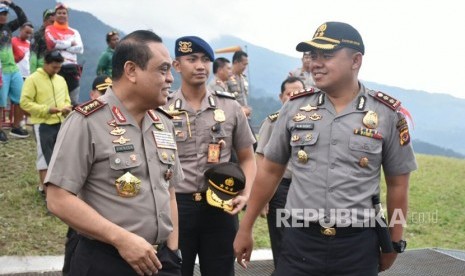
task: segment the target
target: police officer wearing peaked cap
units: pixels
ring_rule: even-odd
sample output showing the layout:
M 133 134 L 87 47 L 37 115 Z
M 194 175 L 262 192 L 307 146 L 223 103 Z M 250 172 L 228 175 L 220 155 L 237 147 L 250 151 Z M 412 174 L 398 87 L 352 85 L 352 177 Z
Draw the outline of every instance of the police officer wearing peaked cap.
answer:
M 373 209 L 373 197 L 379 195 L 381 167 L 384 171 L 387 187 L 388 216 L 391 220 L 395 209 L 406 217 L 409 176 L 417 167 L 409 136 L 408 125 L 399 101 L 382 92 L 370 90 L 357 80 L 365 50 L 362 38 L 356 29 L 346 23 L 336 22 L 326 22 L 319 27 L 311 40 L 297 44 L 297 51 L 310 51 L 312 59 L 311 70 L 317 89 L 295 94 L 282 108 L 271 138 L 265 149 L 265 158 L 257 174 L 247 209 L 234 243 L 235 252 L 239 263 L 249 260 L 252 248 L 251 234 L 253 222 L 265 204 L 270 198 L 289 161 L 293 167 L 292 180 L 286 205 L 292 223 L 285 230 L 282 250 L 274 275 L 378 275 L 378 271 L 386 270 L 392 265 L 396 257 L 406 247 L 402 238 L 404 225 L 397 223 L 389 229 L 396 253 L 381 253 L 377 233 L 373 227 L 364 227 L 362 223 L 370 220 L 363 212 Z M 349 217 L 337 216 L 343 212 L 350 212 Z
M 79 233 L 79 241 L 71 259 L 70 275 L 154 275 L 179 275 L 181 261 L 178 250 L 177 211 L 174 188 L 183 178 L 174 137 L 174 128 L 168 115 L 156 107 L 165 104 L 173 78 L 170 72 L 171 60 L 169 53 L 159 36 L 149 31 L 139 30 L 128 34 L 115 49 L 113 67 L 113 84 L 103 96 L 78 106 L 69 116 L 60 131 L 45 182 L 48 186 L 47 202 L 49 210 L 68 224 Z
M 173 67 L 181 75 L 181 87 L 169 96 L 168 102 L 165 106 L 165 110 L 172 115 L 179 156 L 186 178 L 176 186 L 176 197 L 178 202 L 180 231 L 179 244 L 183 255 L 182 272 L 184 276 L 192 275 L 197 254 L 202 275 L 234 275 L 234 254 L 232 244 L 237 228 L 237 214 L 244 206 L 248 198 L 256 169 L 252 146 L 255 141 L 248 125 L 247 119 L 231 92 L 209 91 L 206 86 L 211 67 L 211 63 L 214 59 L 213 51 L 209 44 L 197 36 L 184 36 L 176 40 L 174 49 L 176 58 L 173 62 Z M 204 174 L 209 168 L 230 161 L 232 149 L 237 153 L 239 164 L 243 171 L 246 178 L 245 188 L 234 196 L 228 204 L 222 204 L 223 208 L 218 208 L 207 204 L 207 192 L 209 184 Z M 230 188 L 224 182 L 217 185 L 225 184 L 222 189 Z

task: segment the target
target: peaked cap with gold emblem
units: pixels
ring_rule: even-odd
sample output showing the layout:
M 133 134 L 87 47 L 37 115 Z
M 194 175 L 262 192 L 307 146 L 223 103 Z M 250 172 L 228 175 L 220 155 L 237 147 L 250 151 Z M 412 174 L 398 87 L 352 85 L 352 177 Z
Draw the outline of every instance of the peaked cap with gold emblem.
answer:
M 224 208 L 225 207 L 217 204 L 222 201 L 227 201 L 235 197 L 245 186 L 246 178 L 241 168 L 238 164 L 230 162 L 224 162 L 216 165 L 206 170 L 204 174 L 209 184 L 209 187 L 207 193 L 207 202 L 212 206 L 220 208 Z M 208 194 L 212 194 L 209 199 Z
M 296 47 L 296 50 L 300 52 L 305 52 L 310 51 L 315 49 L 326 50 L 336 50 L 345 47 L 354 49 L 364 54 L 365 50 L 364 45 L 362 38 L 360 34 L 355 28 L 350 25 L 346 23 L 338 22 L 327 22 L 319 26 L 314 35 L 312 40 L 299 43 Z

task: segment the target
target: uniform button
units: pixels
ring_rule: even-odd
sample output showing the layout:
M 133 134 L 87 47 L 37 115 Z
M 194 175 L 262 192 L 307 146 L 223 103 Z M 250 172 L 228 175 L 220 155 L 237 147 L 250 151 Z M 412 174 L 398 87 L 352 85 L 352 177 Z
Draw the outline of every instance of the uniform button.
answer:
M 338 144 L 337 143 L 337 142 L 334 138 L 332 141 L 331 139 L 331 144 L 334 145 Z
M 367 150 L 369 149 L 369 146 L 365 144 L 363 147 L 366 151 Z
M 334 189 L 333 188 L 329 188 L 328 192 L 331 193 L 335 192 L 334 191 Z
M 128 161 L 125 162 L 126 165 L 130 165 L 130 162 Z
M 334 122 L 337 122 L 335 123 L 339 122 L 339 120 L 337 117 L 335 120 L 334 118 Z
M 330 165 L 330 169 L 334 169 L 335 168 L 335 164 L 333 163 L 331 164 Z
M 117 158 L 114 160 L 115 164 L 120 164 L 121 163 L 121 159 L 119 158 Z

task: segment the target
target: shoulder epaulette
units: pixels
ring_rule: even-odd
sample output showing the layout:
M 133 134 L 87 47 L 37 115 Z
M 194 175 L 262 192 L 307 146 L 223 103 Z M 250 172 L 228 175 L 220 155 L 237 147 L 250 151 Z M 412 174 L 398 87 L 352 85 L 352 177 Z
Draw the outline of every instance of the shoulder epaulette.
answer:
M 272 114 L 269 115 L 268 118 L 271 122 L 273 122 L 277 120 L 279 116 L 279 112 L 279 111 Z
M 160 107 L 159 106 L 156 110 L 166 116 L 167 118 L 171 119 L 174 117 L 170 115 L 167 111 Z
M 215 91 L 215 95 L 219 96 L 220 97 L 224 97 L 232 99 L 236 99 L 235 95 L 232 93 L 224 91 Z
M 93 113 L 101 108 L 107 104 L 105 103 L 104 103 L 97 99 L 95 99 L 84 103 L 76 107 L 75 110 L 85 116 L 87 116 Z
M 289 100 L 294 100 L 294 99 L 315 94 L 315 92 L 316 92 L 314 88 L 309 88 L 311 89 L 300 90 L 302 91 L 297 91 L 293 92 Z
M 377 100 L 389 107 L 391 109 L 395 111 L 396 110 L 401 106 L 401 102 L 398 100 L 390 96 L 383 92 L 377 91 L 370 91 L 369 95 L 370 95 L 376 99 Z

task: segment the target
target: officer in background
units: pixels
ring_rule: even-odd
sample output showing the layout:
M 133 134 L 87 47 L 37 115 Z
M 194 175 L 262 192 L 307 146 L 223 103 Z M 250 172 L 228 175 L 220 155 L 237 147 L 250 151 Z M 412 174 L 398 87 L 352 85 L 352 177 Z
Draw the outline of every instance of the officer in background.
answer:
M 94 80 L 92 84 L 92 89 L 90 92 L 90 99 L 96 99 L 101 96 L 105 94 L 106 90 L 112 85 L 112 79 L 107 75 L 98 75 Z
M 160 37 L 149 31 L 135 31 L 124 38 L 115 50 L 113 68 L 113 87 L 108 89 L 104 96 L 81 105 L 68 117 L 60 130 L 46 179 L 48 186 L 47 202 L 49 210 L 79 233 L 80 238 L 71 260 L 70 275 L 153 275 L 180 275 L 180 260 L 178 246 L 177 207 L 174 188 L 183 178 L 174 137 L 174 129 L 169 116 L 160 110 L 150 109 L 165 104 L 173 78 L 170 69 L 172 60 Z
M 274 266 L 276 267 L 278 258 L 280 253 L 282 237 L 283 237 L 284 227 L 279 227 L 277 220 L 277 210 L 284 208 L 292 178 L 291 166 L 288 165 L 275 193 L 263 211 L 263 215 L 266 215 L 272 251 L 273 256 Z M 261 167 L 264 157 L 264 149 L 271 137 L 274 126 L 279 116 L 279 111 L 268 116 L 263 122 L 259 131 L 256 153 L 256 158 L 257 168 Z M 304 84 L 300 78 L 294 77 L 288 77 L 282 82 L 279 97 L 280 101 L 284 104 L 288 101 L 293 92 L 305 90 Z
M 241 223 L 234 245 L 236 256 L 241 266 L 246 266 L 245 261 L 249 261 L 252 248 L 252 225 L 259 213 L 272 196 L 284 172 L 288 161 L 292 166 L 292 180 L 286 205 L 291 223 L 285 232 L 275 275 L 378 275 L 378 271 L 387 270 L 393 263 L 397 255 L 405 249 L 402 218 L 406 218 L 408 195 L 409 174 L 417 167 L 409 135 L 408 126 L 399 101 L 382 92 L 377 92 L 364 87 L 357 79 L 364 52 L 364 44 L 358 31 L 346 23 L 326 22 L 319 27 L 311 41 L 299 43 L 295 49 L 302 52 L 311 51 L 311 70 L 317 89 L 294 94 L 282 108 L 271 138 L 264 151 L 264 159 L 258 172 L 244 218 Z M 389 229 L 396 253 L 381 253 L 375 225 L 370 224 L 370 212 L 373 208 L 372 197 L 380 194 L 380 183 L 381 165 L 384 171 L 387 187 L 388 217 L 397 222 Z
M 255 140 L 249 128 L 246 117 L 232 94 L 227 92 L 209 91 L 206 85 L 211 67 L 211 62 L 214 58 L 213 50 L 207 42 L 197 36 L 187 36 L 176 39 L 174 51 L 176 58 L 173 62 L 173 67 L 181 76 L 181 88 L 169 96 L 168 103 L 165 107 L 173 117 L 180 161 L 186 178 L 176 186 L 176 196 L 178 204 L 180 233 L 179 238 L 180 249 L 183 253 L 182 274 L 186 276 L 192 276 L 196 258 L 198 254 L 202 275 L 234 275 L 234 253 L 232 245 L 237 228 L 237 214 L 245 205 L 249 196 L 251 185 L 256 172 L 256 168 L 252 145 Z M 206 192 L 208 184 L 203 172 L 213 166 L 230 160 L 232 150 L 236 151 L 238 158 L 238 162 L 246 177 L 246 187 L 232 199 L 232 205 L 226 205 L 224 210 L 207 205 Z
M 228 91 L 227 81 L 231 78 L 232 74 L 231 64 L 229 60 L 223 57 L 219 57 L 214 60 L 213 65 L 213 71 L 214 77 L 207 86 L 208 90 L 213 91 Z
M 303 52 L 302 59 L 301 58 L 302 63 L 302 67 L 301 68 L 297 68 L 290 72 L 289 71 L 289 76 L 297 77 L 301 79 L 304 83 L 307 88 L 310 88 L 314 86 L 314 82 L 311 73 L 310 69 L 311 61 L 311 53 L 309 52 Z
M 244 73 L 248 65 L 248 54 L 241 50 L 234 52 L 232 59 L 233 64 L 232 67 L 232 75 L 227 83 L 228 85 L 228 91 L 233 93 L 238 101 L 247 117 L 250 117 L 251 113 L 251 109 L 248 105 L 248 100 L 247 100 L 249 89 L 249 84 L 245 74 Z

